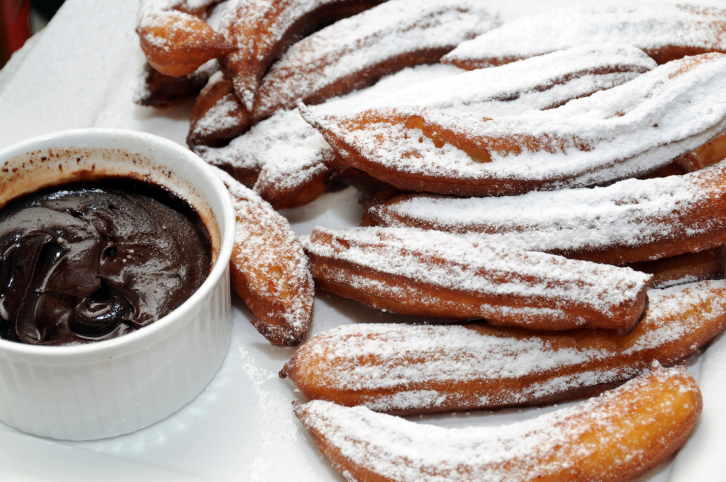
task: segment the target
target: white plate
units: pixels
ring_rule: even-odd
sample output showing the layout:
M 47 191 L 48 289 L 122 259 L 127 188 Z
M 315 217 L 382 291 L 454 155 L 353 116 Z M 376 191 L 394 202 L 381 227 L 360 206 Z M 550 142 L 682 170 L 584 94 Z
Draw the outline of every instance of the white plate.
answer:
M 95 480 L 116 474 L 120 480 L 180 480 L 187 475 L 219 480 L 252 481 L 273 480 L 320 481 L 343 480 L 320 454 L 292 413 L 291 402 L 299 398 L 292 384 L 276 375 L 295 350 L 271 347 L 248 322 L 249 314 L 237 299 L 233 310 L 234 324 L 231 348 L 220 371 L 204 392 L 182 410 L 163 421 L 129 435 L 93 442 L 62 443 L 27 436 L 0 425 L 0 480 L 32 479 Z M 31 50 L 0 79 L 0 147 L 40 133 L 75 127 L 96 126 L 138 129 L 183 143 L 188 127 L 189 103 L 161 113 L 132 105 L 130 101 L 141 59 L 133 29 L 136 2 L 129 0 L 110 3 L 93 0 L 69 0 Z M 647 474 L 642 480 L 665 482 L 675 464 L 678 481 L 724 480 L 726 458 L 715 455 L 726 442 L 726 418 L 714 404 L 725 399 L 717 382 L 726 378 L 726 342 L 721 337 L 707 352 L 715 357 L 697 357 L 689 364 L 695 376 L 703 358 L 708 369 L 701 380 L 706 404 L 703 421 L 674 465 L 671 460 Z M 337 228 L 358 225 L 362 211 L 357 205 L 358 194 L 352 188 L 326 195 L 305 208 L 285 212 L 297 234 L 308 234 L 316 224 Z M 333 295 L 318 292 L 312 333 L 353 322 L 392 321 L 402 318 L 372 310 Z M 545 408 L 423 417 L 420 422 L 446 426 L 495 425 L 528 418 L 556 408 Z M 577 3 L 573 0 L 539 1 L 491 1 L 511 17 Z M 692 476 L 696 460 L 704 470 L 697 479 Z M 726 7 L 725 1 L 707 3 Z M 720 423 L 721 433 L 710 423 Z

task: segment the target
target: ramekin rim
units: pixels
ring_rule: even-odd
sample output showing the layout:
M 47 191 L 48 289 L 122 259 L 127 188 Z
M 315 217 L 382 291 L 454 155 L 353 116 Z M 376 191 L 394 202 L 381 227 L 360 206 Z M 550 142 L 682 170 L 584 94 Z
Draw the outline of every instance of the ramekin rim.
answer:
M 220 247 L 216 262 L 202 285 L 186 300 L 169 314 L 138 330 L 115 338 L 78 345 L 54 346 L 32 345 L 0 339 L 0 352 L 11 352 L 17 355 L 37 356 L 47 358 L 91 355 L 121 346 L 142 342 L 144 338 L 151 338 L 191 310 L 201 299 L 212 291 L 224 273 L 230 260 L 234 242 L 235 228 L 235 215 L 230 195 L 224 196 L 228 191 L 211 166 L 192 151 L 168 139 L 144 132 L 125 129 L 99 128 L 92 127 L 59 131 L 30 138 L 0 149 L 0 159 L 12 157 L 33 150 L 32 145 L 38 148 L 48 148 L 37 144 L 59 139 L 69 139 L 86 136 L 103 138 L 117 136 L 135 137 L 143 141 L 162 146 L 176 152 L 200 168 L 216 187 L 222 202 L 222 218 L 216 213 L 217 221 L 220 232 Z M 223 223 L 227 223 L 229 229 L 222 229 Z

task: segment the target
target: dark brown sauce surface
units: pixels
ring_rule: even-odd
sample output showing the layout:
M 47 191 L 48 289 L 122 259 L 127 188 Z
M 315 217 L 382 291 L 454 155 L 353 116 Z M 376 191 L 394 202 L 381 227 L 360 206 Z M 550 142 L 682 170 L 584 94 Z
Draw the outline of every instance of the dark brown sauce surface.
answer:
M 69 184 L 39 191 L 13 200 L 0 213 L 0 338 L 23 343 L 41 345 L 71 345 L 115 338 L 156 321 L 178 307 L 196 291 L 208 276 L 212 263 L 212 251 L 209 233 L 198 214 L 189 204 L 160 187 L 126 178 L 111 178 L 101 182 Z

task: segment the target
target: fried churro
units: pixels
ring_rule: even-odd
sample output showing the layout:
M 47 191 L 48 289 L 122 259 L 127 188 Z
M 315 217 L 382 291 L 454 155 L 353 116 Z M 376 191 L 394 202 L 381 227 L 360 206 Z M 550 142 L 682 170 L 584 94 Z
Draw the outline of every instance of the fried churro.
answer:
M 308 267 L 308 261 L 295 235 L 290 228 L 287 220 L 273 210 L 271 206 L 250 190 L 222 171 L 217 173 L 228 188 L 233 199 L 237 223 L 235 240 L 230 265 L 232 287 L 255 317 L 250 321 L 258 331 L 274 345 L 295 346 L 306 337 L 312 322 L 314 295 L 313 282 Z
M 525 421 L 497 427 L 472 427 L 453 429 L 420 424 L 390 415 L 375 413 L 364 407 L 347 408 L 322 400 L 296 406 L 295 413 L 322 452 L 348 481 L 409 481 L 532 480 L 557 482 L 590 480 L 607 481 L 631 480 L 664 460 L 685 443 L 693 430 L 702 409 L 701 393 L 693 377 L 683 368 L 664 369 L 656 365 L 649 372 L 591 400 Z
M 543 253 L 534 253 L 440 232 L 401 228 L 357 228 L 335 231 L 317 227 L 303 243 L 310 258 L 312 273 L 319 287 L 370 306 L 396 313 L 459 320 L 482 318 L 497 326 L 515 326 L 529 329 L 560 330 L 576 328 L 603 328 L 627 334 L 635 327 L 645 308 L 647 282 L 651 276 L 628 269 L 572 260 Z
M 507 23 L 501 27 L 462 44 L 441 60 L 467 70 L 491 67 L 584 44 L 606 42 L 625 43 L 642 49 L 659 64 L 689 56 L 712 52 L 726 52 L 726 10 L 715 8 L 686 5 L 626 4 L 562 9 L 542 14 L 524 17 Z
M 726 131 L 726 104 L 710 102 L 711 96 L 726 95 L 726 85 L 721 80 L 726 71 L 726 55 L 705 54 L 665 64 L 627 83 L 582 99 L 574 100 L 559 108 L 543 111 L 531 110 L 518 115 L 490 118 L 423 107 L 380 108 L 349 115 L 318 115 L 303 107 L 302 116 L 321 132 L 342 161 L 400 189 L 470 196 L 517 194 L 533 190 L 552 190 L 567 187 L 596 185 L 651 172 L 676 158 L 724 135 Z
M 341 326 L 318 334 L 303 344 L 279 374 L 289 377 L 308 400 L 324 400 L 347 406 L 363 405 L 373 410 L 398 415 L 405 415 L 550 404 L 594 395 L 643 373 L 655 360 L 665 366 L 673 366 L 690 357 L 726 327 L 726 281 L 705 281 L 664 289 L 650 289 L 648 309 L 641 323 L 626 337 L 599 331 L 581 330 L 558 333 L 536 332 L 494 327 L 481 323 L 458 326 L 448 325 L 363 324 Z

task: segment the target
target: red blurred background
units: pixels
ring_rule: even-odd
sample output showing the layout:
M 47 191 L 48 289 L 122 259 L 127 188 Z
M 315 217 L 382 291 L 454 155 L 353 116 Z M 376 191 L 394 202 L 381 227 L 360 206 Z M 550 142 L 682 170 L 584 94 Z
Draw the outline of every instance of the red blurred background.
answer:
M 0 69 L 8 61 L 12 53 L 20 49 L 31 35 L 43 28 L 61 6 L 64 0 L 0 0 Z

